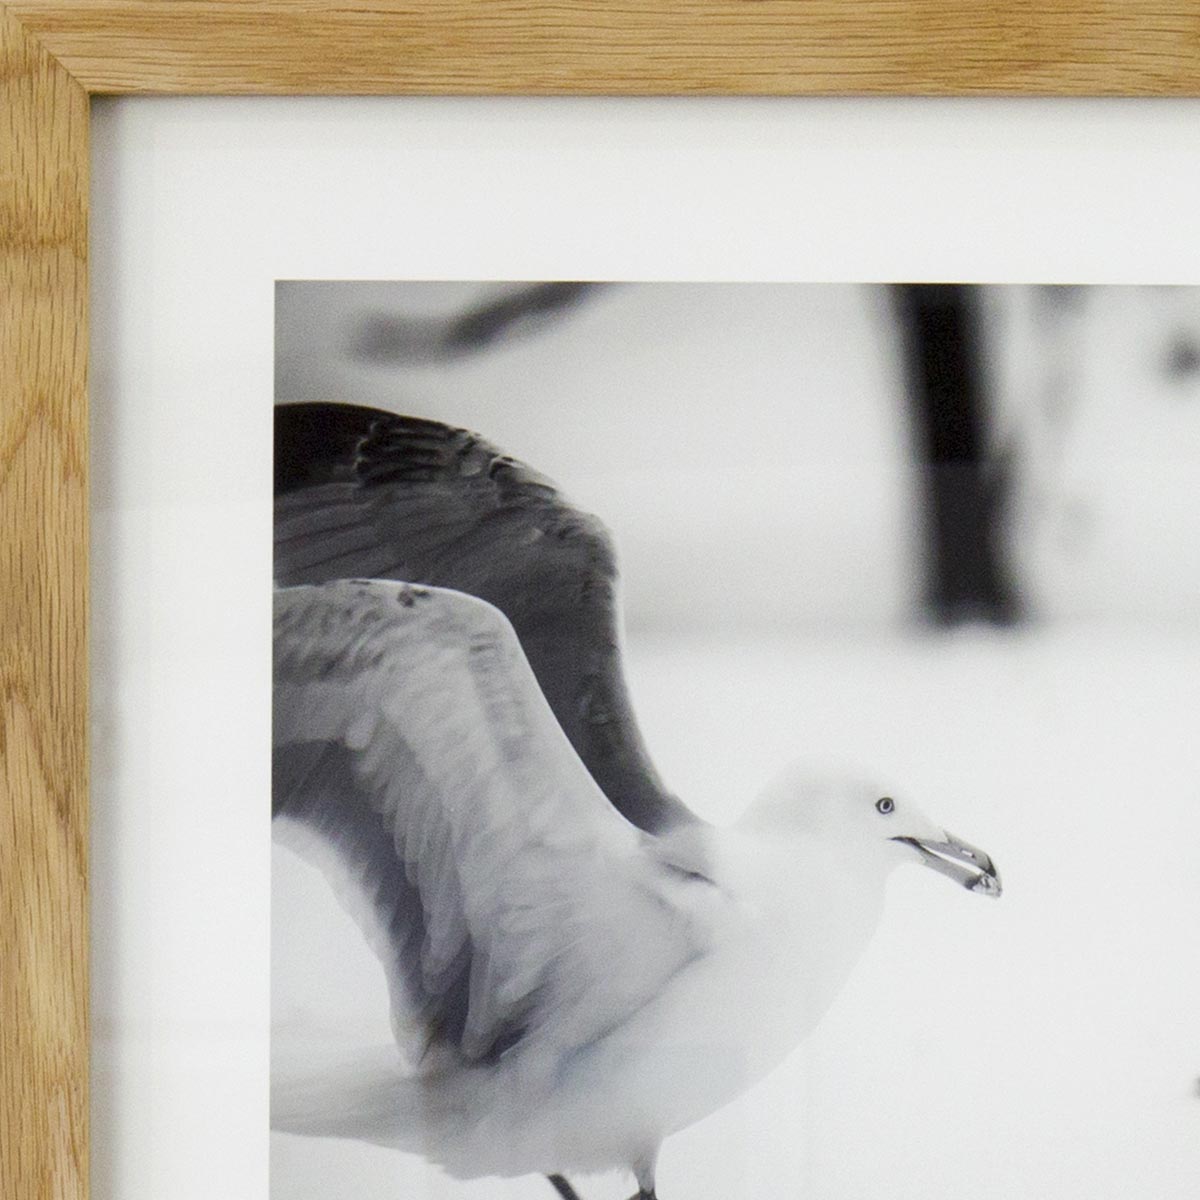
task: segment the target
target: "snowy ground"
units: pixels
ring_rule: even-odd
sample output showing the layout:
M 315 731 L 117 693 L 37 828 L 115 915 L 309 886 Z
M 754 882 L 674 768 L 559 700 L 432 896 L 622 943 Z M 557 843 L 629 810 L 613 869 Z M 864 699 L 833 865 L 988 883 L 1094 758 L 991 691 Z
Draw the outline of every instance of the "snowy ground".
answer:
M 772 1076 L 728 1108 L 666 1142 L 658 1176 L 664 1200 L 722 1200 L 779 1195 L 825 1200 L 1047 1197 L 1192 1199 L 1200 1193 L 1200 942 L 1196 935 L 1200 793 L 1195 747 L 1200 720 L 1200 635 L 1183 628 L 1074 626 L 1009 635 L 972 629 L 950 636 L 920 634 L 744 641 L 636 639 L 629 648 L 635 698 L 650 745 L 669 783 L 707 818 L 731 819 L 780 763 L 795 756 L 847 763 L 917 801 L 948 828 L 992 853 L 1006 890 L 998 904 L 969 895 L 928 871 L 907 870 L 894 877 L 884 924 L 850 984 L 814 1037 Z M 379 971 L 318 876 L 278 849 L 274 885 L 273 972 L 274 1012 L 282 1025 L 382 1030 L 385 998 Z M 550 1199 L 540 1178 L 461 1183 L 398 1153 L 353 1144 L 273 1136 L 271 1193 L 274 1200 L 525 1197 Z M 585 1200 L 615 1200 L 631 1191 L 628 1179 L 584 1180 Z

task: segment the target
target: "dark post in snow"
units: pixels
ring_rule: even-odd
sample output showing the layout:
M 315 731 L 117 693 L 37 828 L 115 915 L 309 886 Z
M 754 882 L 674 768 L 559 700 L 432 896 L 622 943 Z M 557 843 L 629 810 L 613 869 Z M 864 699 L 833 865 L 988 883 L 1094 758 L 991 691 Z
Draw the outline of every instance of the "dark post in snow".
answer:
M 897 285 L 894 292 L 903 334 L 914 445 L 923 470 L 926 556 L 925 608 L 931 621 L 948 626 L 974 620 L 1008 625 L 1020 615 L 1016 588 L 1006 564 L 999 517 L 1005 479 L 999 462 L 989 460 L 987 449 L 987 393 L 980 337 L 977 288 L 965 285 Z

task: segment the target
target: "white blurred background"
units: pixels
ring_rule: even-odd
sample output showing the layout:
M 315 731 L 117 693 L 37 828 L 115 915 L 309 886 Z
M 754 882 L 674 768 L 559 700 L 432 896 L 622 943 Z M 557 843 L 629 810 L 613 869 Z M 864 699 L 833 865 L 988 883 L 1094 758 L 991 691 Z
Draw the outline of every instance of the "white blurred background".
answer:
M 649 745 L 668 784 L 706 818 L 731 820 L 782 762 L 799 756 L 865 770 L 995 857 L 1007 891 L 990 905 L 923 871 L 895 878 L 884 927 L 823 1026 L 782 1069 L 724 1111 L 667 1141 L 658 1174 L 663 1200 L 789 1195 L 838 1200 L 884 1192 L 891 1197 L 1194 1197 L 1200 1188 L 1200 947 L 1196 935 L 1200 793 L 1195 750 L 1200 719 L 1200 290 L 988 288 L 962 296 L 982 385 L 979 434 L 966 470 L 994 499 L 980 525 L 1003 596 L 979 577 L 946 601 L 947 561 L 972 550 L 930 540 L 935 488 L 922 427 L 930 408 L 913 382 L 911 332 L 894 288 L 824 286 L 612 284 L 465 346 L 448 335 L 462 316 L 524 294 L 525 284 L 284 283 L 277 290 L 276 399 L 364 403 L 467 426 L 550 476 L 612 528 L 622 562 L 632 695 Z M 320 878 L 281 849 L 273 860 L 272 1011 L 280 1037 L 319 1029 L 347 1039 L 387 1037 L 382 974 Z M 543 1179 L 460 1183 L 397 1153 L 346 1143 L 274 1136 L 271 1186 L 274 1199 L 552 1196 Z M 584 1200 L 627 1196 L 628 1179 L 582 1180 Z

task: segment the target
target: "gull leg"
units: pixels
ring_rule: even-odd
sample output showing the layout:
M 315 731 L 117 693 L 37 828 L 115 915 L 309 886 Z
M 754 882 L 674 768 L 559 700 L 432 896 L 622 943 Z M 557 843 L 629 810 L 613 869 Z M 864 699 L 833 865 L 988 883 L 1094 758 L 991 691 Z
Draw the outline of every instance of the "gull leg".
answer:
M 657 1200 L 655 1188 L 655 1169 L 657 1154 L 657 1147 L 654 1152 L 635 1163 L 633 1169 L 638 1185 L 638 1192 L 629 1200 Z
M 571 1183 L 561 1174 L 553 1174 L 546 1177 L 562 1200 L 581 1200 Z

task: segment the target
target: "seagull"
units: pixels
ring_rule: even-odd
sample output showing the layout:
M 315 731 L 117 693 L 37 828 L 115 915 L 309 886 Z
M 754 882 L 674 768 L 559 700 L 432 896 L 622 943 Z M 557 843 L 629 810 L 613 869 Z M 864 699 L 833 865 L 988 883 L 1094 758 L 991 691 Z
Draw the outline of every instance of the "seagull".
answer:
M 422 1155 L 457 1178 L 544 1174 L 563 1200 L 577 1200 L 571 1174 L 619 1169 L 633 1173 L 637 1200 L 656 1200 L 655 1162 L 664 1139 L 729 1103 L 780 1063 L 819 1022 L 865 949 L 881 916 L 886 879 L 895 866 L 920 862 L 979 895 L 999 896 L 1000 878 L 989 856 L 936 825 L 909 800 L 870 784 L 787 766 L 729 827 L 705 823 L 664 788 L 647 757 L 623 683 L 613 547 L 599 520 L 573 507 L 549 480 L 465 430 L 368 409 L 321 404 L 277 409 L 273 819 L 278 836 L 323 871 L 379 960 L 387 983 L 394 1043 L 327 1070 L 272 1079 L 272 1126 L 296 1134 L 350 1138 Z

